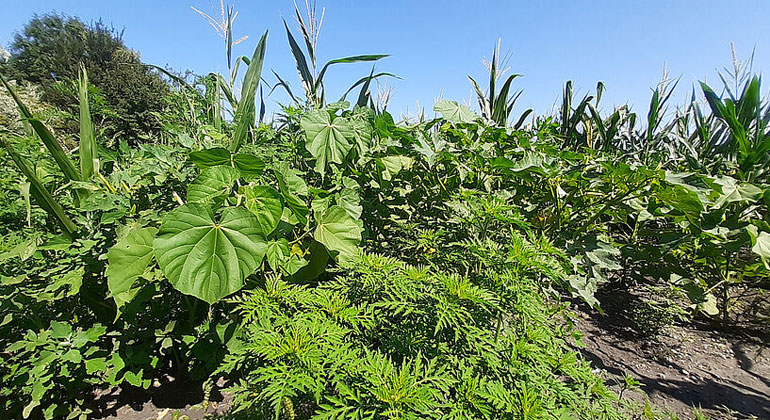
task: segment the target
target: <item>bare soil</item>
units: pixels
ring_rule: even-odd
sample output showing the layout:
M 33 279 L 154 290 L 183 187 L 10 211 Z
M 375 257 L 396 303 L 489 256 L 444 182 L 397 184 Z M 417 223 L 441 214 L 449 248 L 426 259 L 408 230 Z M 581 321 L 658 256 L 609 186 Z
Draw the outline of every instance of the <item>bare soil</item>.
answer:
M 577 327 L 584 332 L 582 354 L 598 368 L 604 371 L 609 383 L 624 384 L 624 374 L 629 374 L 641 383 L 641 389 L 647 395 L 625 391 L 624 395 L 643 403 L 646 397 L 661 412 L 675 415 L 680 419 L 694 419 L 693 407 L 699 407 L 711 419 L 770 419 L 770 347 L 760 331 L 745 329 L 737 325 L 728 331 L 709 329 L 708 325 L 689 324 L 668 326 L 655 336 L 642 338 L 629 334 L 621 309 L 603 315 L 595 311 L 583 311 L 578 314 Z M 615 384 L 614 389 L 618 392 L 622 387 Z
M 220 391 L 223 383 L 219 382 L 206 399 L 201 383 L 182 383 L 166 377 L 163 383 L 156 383 L 149 392 L 141 389 L 130 387 L 121 387 L 106 391 L 97 396 L 96 401 L 97 406 L 95 418 L 105 420 L 196 420 L 222 418 L 229 410 L 232 403 L 231 395 Z

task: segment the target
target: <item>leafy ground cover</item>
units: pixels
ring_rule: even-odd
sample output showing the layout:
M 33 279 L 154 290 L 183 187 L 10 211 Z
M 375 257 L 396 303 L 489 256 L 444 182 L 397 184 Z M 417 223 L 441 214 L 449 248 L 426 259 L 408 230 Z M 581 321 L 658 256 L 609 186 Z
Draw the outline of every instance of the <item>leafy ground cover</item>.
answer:
M 302 48 L 287 24 L 285 33 L 299 72 L 303 95 L 277 74 L 274 88 L 286 89 L 292 99 L 275 121 L 264 122 L 266 32 L 251 56 L 232 58 L 234 9 L 223 7 L 220 28 L 225 34 L 228 73 L 186 78 L 155 68 L 168 82 L 167 106 L 154 122 L 164 127 L 155 139 L 105 135 L 99 91 L 89 83 L 89 69 L 82 64 L 71 82 L 76 112 L 61 113 L 32 94 L 34 86 L 3 80 L 5 109 L 1 129 L 3 194 L 0 251 L 0 346 L 3 410 L 16 418 L 86 418 L 105 414 L 104 397 L 120 392 L 150 395 L 172 380 L 199 389 L 205 404 L 220 390 L 231 400 L 227 416 L 238 418 L 393 418 L 671 418 L 632 395 L 640 384 L 633 376 L 609 377 L 591 366 L 590 345 L 581 353 L 583 324 L 574 307 L 596 314 L 612 309 L 604 291 L 635 298 L 624 314 L 634 335 L 654 338 L 675 324 L 729 330 L 752 320 L 749 331 L 760 338 L 767 328 L 770 251 L 768 164 L 770 160 L 770 109 L 761 96 L 760 79 L 737 67 L 720 95 L 704 84 L 697 88 L 704 99 L 666 113 L 671 84 L 655 88 L 647 115 L 638 116 L 622 106 L 603 116 L 598 110 L 603 88 L 574 102 L 571 83 L 566 83 L 560 113 L 547 117 L 515 112 L 514 75 L 501 80 L 497 55 L 493 58 L 486 92 L 474 79 L 480 113 L 449 99 L 435 103 L 436 116 L 397 120 L 369 92 L 372 81 L 392 74 L 369 72 L 333 103 L 322 82 L 331 65 L 380 61 L 385 55 L 359 55 L 332 60 L 318 69 L 315 59 L 318 23 L 310 6 L 305 16 L 297 9 Z M 76 123 L 78 136 L 68 142 L 55 124 L 62 119 Z

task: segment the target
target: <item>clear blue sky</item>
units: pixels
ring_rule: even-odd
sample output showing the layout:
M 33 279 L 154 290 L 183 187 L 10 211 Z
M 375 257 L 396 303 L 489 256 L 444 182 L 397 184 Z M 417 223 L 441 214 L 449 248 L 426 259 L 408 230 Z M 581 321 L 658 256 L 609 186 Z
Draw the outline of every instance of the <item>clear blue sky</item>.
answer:
M 394 90 L 389 109 L 395 114 L 414 109 L 417 102 L 430 109 L 438 96 L 467 103 L 471 90 L 466 75 L 485 79 L 482 57 L 489 57 L 499 36 L 503 41 L 503 51 L 512 53 L 511 70 L 524 75 L 515 86 L 525 89 L 517 108 L 533 107 L 539 113 L 548 112 L 558 99 L 564 82 L 573 79 L 579 95 L 593 89 L 598 81 L 606 82 L 604 108 L 628 102 L 638 113 L 646 110 L 651 88 L 659 81 L 665 62 L 672 77 L 682 77 L 675 100 L 684 101 L 696 79 L 718 83 L 716 71 L 731 63 L 729 42 L 734 42 L 740 58 L 747 58 L 755 48 L 754 72 L 762 73 L 770 67 L 770 0 L 656 0 L 516 1 L 318 0 L 327 9 L 318 49 L 319 62 L 347 55 L 385 53 L 393 55 L 377 64 L 377 70 L 396 73 L 404 79 L 387 81 Z M 203 20 L 190 9 L 191 5 L 212 14 L 219 9 L 219 0 L 47 0 L 5 1 L 0 32 L 0 44 L 7 47 L 13 36 L 33 14 L 55 10 L 89 20 L 101 19 L 125 30 L 126 45 L 139 51 L 146 62 L 202 74 L 225 69 L 223 42 Z M 292 1 L 239 0 L 235 4 L 240 13 L 235 26 L 235 36 L 250 35 L 249 39 L 236 47 L 235 54 L 250 55 L 262 31 L 270 29 L 266 69 L 274 69 L 297 90 L 301 90 L 280 18 L 285 16 L 294 30 Z M 367 63 L 333 67 L 327 82 L 328 99 L 335 99 L 354 81 L 370 71 Z M 267 101 L 286 101 L 280 93 Z M 268 71 L 263 74 L 272 82 L 274 76 Z

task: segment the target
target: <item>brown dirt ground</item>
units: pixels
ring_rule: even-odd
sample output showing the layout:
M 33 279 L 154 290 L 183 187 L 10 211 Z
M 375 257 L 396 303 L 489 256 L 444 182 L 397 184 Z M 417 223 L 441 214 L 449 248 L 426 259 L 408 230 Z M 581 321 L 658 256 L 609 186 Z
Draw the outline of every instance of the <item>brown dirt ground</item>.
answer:
M 211 392 L 208 403 L 204 403 L 204 396 L 201 383 L 178 383 L 167 377 L 164 383 L 158 384 L 148 393 L 138 389 L 130 388 L 117 388 L 103 393 L 96 398 L 98 413 L 95 418 L 102 420 L 191 420 L 214 419 L 223 417 L 231 407 L 232 399 L 228 394 L 219 392 L 222 382 Z
M 609 383 L 623 383 L 623 376 L 627 373 L 640 382 L 651 403 L 661 412 L 672 413 L 683 419 L 694 418 L 692 407 L 700 407 L 710 419 L 770 419 L 770 348 L 759 339 L 743 333 L 733 335 L 722 331 L 697 329 L 691 325 L 666 327 L 659 335 L 647 338 L 633 338 L 618 332 L 616 314 L 603 315 L 593 310 L 578 313 L 577 328 L 584 332 L 582 354 L 599 369 L 603 370 Z M 643 403 L 645 395 L 626 391 L 624 395 Z M 613 386 L 617 392 L 621 386 Z

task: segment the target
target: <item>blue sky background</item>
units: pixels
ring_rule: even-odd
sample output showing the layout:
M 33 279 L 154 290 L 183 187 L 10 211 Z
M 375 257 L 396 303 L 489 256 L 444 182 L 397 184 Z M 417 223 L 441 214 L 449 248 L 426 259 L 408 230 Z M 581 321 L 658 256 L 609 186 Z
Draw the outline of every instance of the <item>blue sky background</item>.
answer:
M 717 71 L 731 64 L 730 42 L 734 42 L 740 58 L 748 58 L 755 48 L 754 70 L 760 74 L 770 66 L 770 0 L 738 0 L 730 1 L 694 0 L 488 1 L 422 1 L 320 0 L 327 9 L 318 48 L 319 63 L 342 56 L 381 53 L 393 55 L 377 63 L 377 70 L 395 73 L 404 79 L 387 81 L 394 91 L 389 110 L 393 113 L 414 112 L 417 103 L 429 110 L 438 96 L 467 103 L 471 95 L 468 73 L 480 81 L 486 79 L 481 57 L 490 57 L 498 37 L 502 38 L 502 51 L 511 53 L 511 71 L 525 75 L 514 85 L 525 90 L 517 106 L 520 111 L 530 106 L 540 114 L 549 112 L 559 98 L 564 82 L 572 79 L 579 95 L 593 90 L 598 80 L 606 84 L 603 109 L 628 102 L 637 112 L 646 113 L 651 88 L 660 80 L 664 62 L 672 77 L 682 77 L 674 101 L 680 103 L 688 97 L 696 80 L 718 83 Z M 124 39 L 128 46 L 139 51 L 146 62 L 181 70 L 189 69 L 199 74 L 226 69 L 223 42 L 209 25 L 189 7 L 194 6 L 215 16 L 219 8 L 219 0 L 27 0 L 3 2 L 0 32 L 0 43 L 7 48 L 14 32 L 20 30 L 33 14 L 54 11 L 70 14 L 88 21 L 99 19 L 125 30 Z M 301 90 L 280 17 L 287 17 L 293 30 L 293 2 L 241 0 L 235 3 L 240 13 L 235 25 L 235 36 L 249 35 L 249 39 L 236 47 L 235 54 L 250 55 L 263 30 L 270 29 L 265 76 L 273 82 L 272 68 L 293 85 L 295 92 Z M 346 90 L 347 86 L 371 70 L 367 64 L 340 65 L 330 71 L 326 82 L 328 99 L 334 100 Z M 286 101 L 286 95 L 274 94 L 267 102 Z

